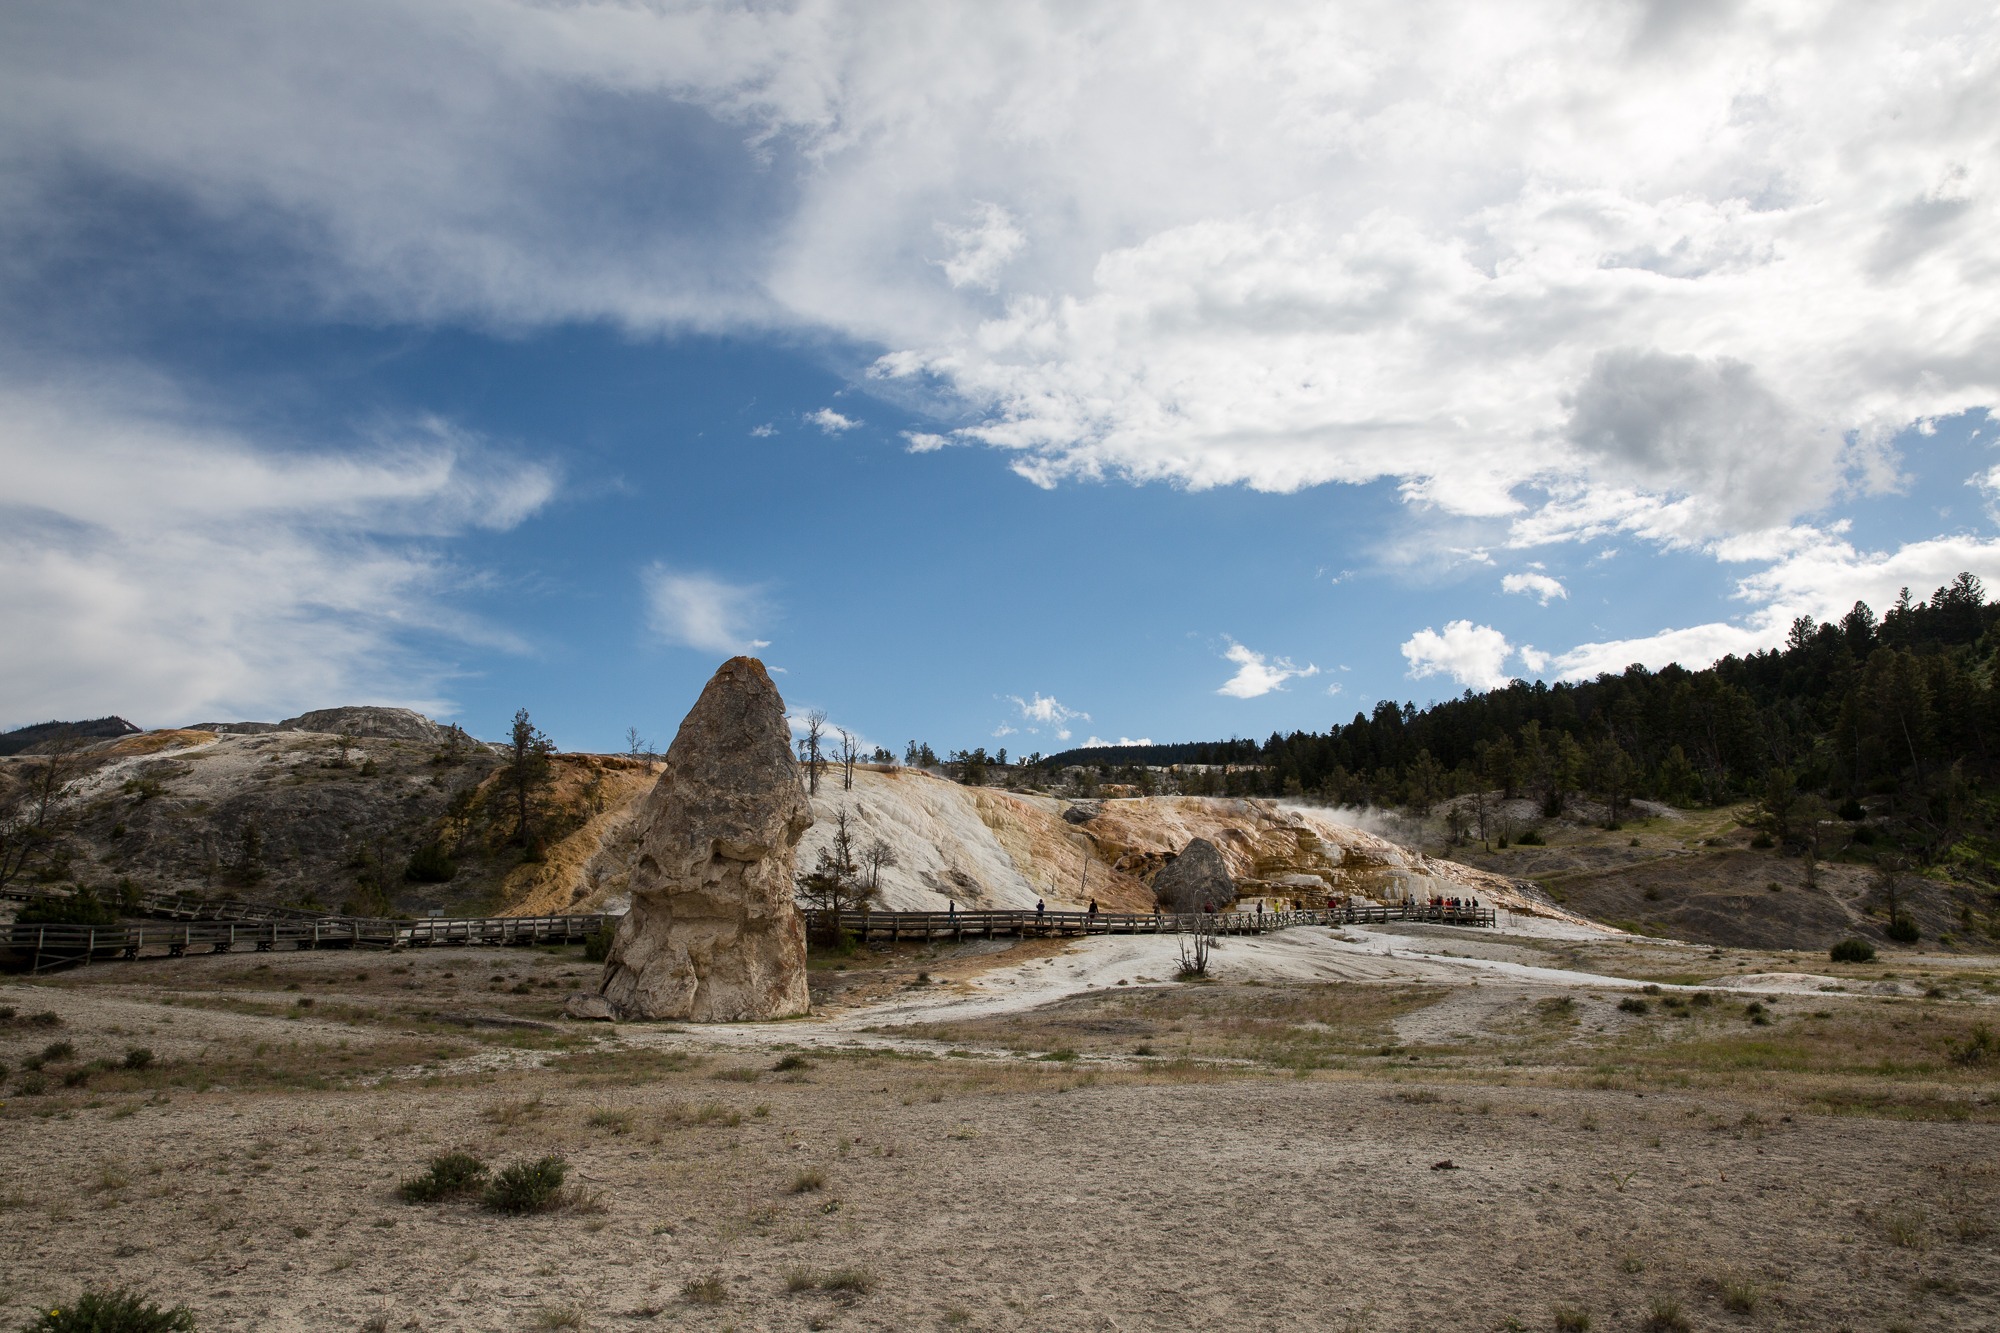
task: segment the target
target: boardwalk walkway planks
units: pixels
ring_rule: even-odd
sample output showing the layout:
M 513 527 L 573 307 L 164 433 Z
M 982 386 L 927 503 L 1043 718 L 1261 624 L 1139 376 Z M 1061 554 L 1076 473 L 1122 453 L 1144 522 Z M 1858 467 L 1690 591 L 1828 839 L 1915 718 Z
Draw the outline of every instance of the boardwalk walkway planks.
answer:
M 256 920 L 182 920 L 97 926 L 38 924 L 0 926 L 0 946 L 31 973 L 90 962 L 244 951 L 575 944 L 622 919 L 614 914 L 579 914 L 533 917 L 374 919 L 337 916 Z M 1258 934 L 1300 926 L 1330 926 L 1401 921 L 1488 928 L 1497 923 L 1492 908 L 1445 909 L 1419 904 L 1353 906 L 1313 911 L 1195 915 L 1009 911 L 841 913 L 840 926 L 859 940 L 888 942 L 1192 932 L 1204 927 L 1218 935 Z M 818 933 L 827 925 L 821 913 L 807 911 L 807 928 Z

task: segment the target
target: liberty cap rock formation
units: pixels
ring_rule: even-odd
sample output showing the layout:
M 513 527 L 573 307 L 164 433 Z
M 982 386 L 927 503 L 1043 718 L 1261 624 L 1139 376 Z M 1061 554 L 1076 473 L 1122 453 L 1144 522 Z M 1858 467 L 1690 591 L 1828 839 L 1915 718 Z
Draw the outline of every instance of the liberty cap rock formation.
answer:
M 631 881 L 632 906 L 614 936 L 599 997 L 576 996 L 571 1012 L 577 1016 L 725 1021 L 789 1017 L 808 1011 L 804 928 L 794 900 L 795 847 L 813 819 L 796 763 L 782 700 L 760 660 L 742 655 L 723 663 L 683 722 L 666 755 L 665 768 L 639 816 L 643 832 Z

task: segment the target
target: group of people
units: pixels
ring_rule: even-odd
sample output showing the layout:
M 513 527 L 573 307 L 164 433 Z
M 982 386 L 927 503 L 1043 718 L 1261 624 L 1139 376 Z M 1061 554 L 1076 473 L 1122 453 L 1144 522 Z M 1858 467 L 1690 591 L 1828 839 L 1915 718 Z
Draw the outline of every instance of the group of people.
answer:
M 1480 904 L 1476 897 L 1463 898 L 1438 896 L 1434 895 L 1428 901 L 1428 906 L 1435 911 L 1451 912 L 1472 911 L 1478 910 Z

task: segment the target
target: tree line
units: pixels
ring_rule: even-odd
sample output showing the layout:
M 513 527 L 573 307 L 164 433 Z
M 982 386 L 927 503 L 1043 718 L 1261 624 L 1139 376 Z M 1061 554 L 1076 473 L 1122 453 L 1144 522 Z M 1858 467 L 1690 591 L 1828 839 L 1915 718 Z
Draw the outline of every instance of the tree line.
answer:
M 1476 791 L 1532 798 L 1552 817 L 1580 795 L 1595 799 L 1613 821 L 1634 797 L 1698 806 L 1755 799 L 1774 836 L 1794 843 L 1809 834 L 1816 804 L 1856 821 L 1872 814 L 1899 848 L 1918 861 L 1991 860 L 2000 845 L 1984 842 L 2000 812 L 2000 672 L 2000 604 L 1988 603 L 1978 578 L 1965 572 L 1924 600 L 1906 589 L 1881 617 L 1861 601 L 1836 622 L 1796 619 L 1781 648 L 1724 658 L 1704 669 L 1635 666 L 1582 682 L 1516 682 L 1423 707 L 1387 700 L 1324 732 L 1273 733 L 1264 743 L 1231 740 L 1053 755 L 1047 765 L 1253 764 L 1255 774 L 1229 774 L 1229 786 L 1347 805 L 1402 806 L 1424 814 L 1441 802 Z

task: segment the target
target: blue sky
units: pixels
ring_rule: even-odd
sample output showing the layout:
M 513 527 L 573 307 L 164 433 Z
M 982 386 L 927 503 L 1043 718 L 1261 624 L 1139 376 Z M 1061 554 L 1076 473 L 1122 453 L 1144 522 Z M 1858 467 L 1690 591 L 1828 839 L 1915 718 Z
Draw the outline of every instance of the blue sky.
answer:
M 1501 32 L 1474 5 L 1232 13 L 1059 6 L 540 6 L 469 0 L 451 7 L 21 6 L 0 19 L 0 156 L 0 620 L 0 725 L 117 711 L 147 726 L 280 715 L 343 702 L 405 702 L 495 736 L 522 705 L 567 749 L 618 748 L 630 724 L 661 744 L 722 656 L 757 650 L 797 708 L 818 707 L 871 743 L 1050 751 L 1097 738 L 1197 739 L 1329 726 L 1385 697 L 1425 701 L 1505 680 L 1707 659 L 1776 642 L 1791 618 L 1933 588 L 1964 567 L 2000 583 L 1990 405 L 2000 393 L 1994 17 L 1974 6 L 1857 7 L 1836 22 L 1752 4 L 1718 6 L 1697 30 L 1668 6 L 1521 5 Z

